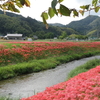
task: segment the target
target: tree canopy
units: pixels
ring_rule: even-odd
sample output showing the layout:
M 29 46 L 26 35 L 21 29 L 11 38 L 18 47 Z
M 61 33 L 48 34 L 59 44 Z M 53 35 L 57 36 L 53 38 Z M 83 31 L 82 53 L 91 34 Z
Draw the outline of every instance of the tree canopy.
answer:
M 41 16 L 43 20 L 44 24 L 46 24 L 47 29 L 48 27 L 48 25 L 46 20 L 49 18 L 51 18 L 55 16 L 55 15 L 59 16 L 57 15 L 66 16 L 71 16 L 69 15 L 73 14 L 73 17 L 78 16 L 79 16 L 79 12 L 81 15 L 84 15 L 85 12 L 93 10 L 97 13 L 99 11 L 100 7 L 99 2 L 100 4 L 100 0 L 91 0 L 91 4 L 87 5 L 80 6 L 80 10 L 75 9 L 71 9 L 62 4 L 62 2 L 65 0 L 52 0 L 51 3 L 51 7 L 48 7 L 48 10 L 42 12 Z M 18 12 L 19 14 L 20 10 L 17 8 L 21 8 L 25 6 L 30 7 L 30 5 L 31 5 L 29 0 L 0 0 L 1 1 L 0 6 L 1 9 L 5 11 L 8 10 L 12 11 L 13 12 Z M 59 5 L 59 8 L 56 6 Z

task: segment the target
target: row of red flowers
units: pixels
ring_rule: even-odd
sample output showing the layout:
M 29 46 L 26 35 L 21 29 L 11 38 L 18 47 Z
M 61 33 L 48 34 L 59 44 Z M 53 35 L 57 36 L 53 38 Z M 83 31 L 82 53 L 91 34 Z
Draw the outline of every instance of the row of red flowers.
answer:
M 100 42 L 8 42 L 13 45 L 12 46 L 11 48 L 10 48 L 4 45 L 0 45 L 0 63 L 5 63 L 9 62 L 10 63 L 14 63 L 28 60 L 37 59 L 45 58 L 51 56 L 55 56 L 63 54 L 67 54 L 71 53 L 69 54 L 76 53 L 85 53 L 89 51 L 89 52 L 100 51 Z M 21 44 L 19 46 L 15 45 L 17 44 Z
M 51 87 L 47 87 L 45 91 L 38 93 L 37 94 L 27 98 L 23 98 L 20 100 L 100 100 L 100 66 L 97 66 L 97 67 L 90 70 L 86 72 L 79 74 L 76 76 L 65 82 L 60 83 Z

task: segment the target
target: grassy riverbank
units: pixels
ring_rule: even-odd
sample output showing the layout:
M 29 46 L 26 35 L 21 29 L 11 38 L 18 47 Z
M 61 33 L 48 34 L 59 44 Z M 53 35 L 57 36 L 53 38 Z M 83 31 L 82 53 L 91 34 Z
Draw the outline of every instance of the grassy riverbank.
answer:
M 72 61 L 77 59 L 77 60 L 81 58 L 86 57 L 93 55 L 95 54 L 87 53 L 89 54 L 76 54 L 64 56 L 63 54 L 63 56 L 55 57 L 51 58 L 51 57 L 47 59 L 36 60 L 32 60 L 28 62 L 19 63 L 14 65 L 8 65 L 0 68 L 0 80 L 1 80 L 14 77 L 19 75 L 26 74 L 34 72 L 37 72 L 45 70 L 54 68 L 58 65 L 64 63 L 68 63 L 66 62 Z
M 9 96 L 5 97 L 1 96 L 3 97 L 0 97 L 0 100 L 20 100 L 20 98 L 12 98 Z
M 96 66 L 100 65 L 100 59 L 95 59 L 91 60 L 80 66 L 79 66 L 70 72 L 68 76 L 67 80 L 71 80 L 69 79 L 71 78 L 78 75 L 79 73 L 86 72 L 91 69 L 96 67 Z M 17 99 L 13 99 L 9 97 L 0 97 L 0 100 L 20 100 L 16 98 Z
M 67 80 L 68 80 L 73 77 L 83 72 L 85 72 L 91 69 L 96 67 L 96 66 L 100 65 L 100 59 L 95 59 L 91 60 L 80 66 L 79 66 L 73 70 L 68 74 Z
M 8 42 L 1 45 L 0 46 L 0 80 L 3 80 L 8 78 L 12 78 L 23 74 L 29 74 L 27 73 L 37 72 L 49 69 L 54 68 L 58 65 L 64 63 L 77 59 L 78 59 L 95 55 L 100 54 L 100 42 Z

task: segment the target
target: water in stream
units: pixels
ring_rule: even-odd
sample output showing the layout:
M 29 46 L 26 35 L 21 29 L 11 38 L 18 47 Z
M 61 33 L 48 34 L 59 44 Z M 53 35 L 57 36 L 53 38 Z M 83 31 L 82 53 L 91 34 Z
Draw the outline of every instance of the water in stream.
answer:
M 17 98 L 28 97 L 34 95 L 34 93 L 40 92 L 46 89 L 46 87 L 49 87 L 58 83 L 63 82 L 65 81 L 69 72 L 78 66 L 79 66 L 85 63 L 89 60 L 97 58 L 100 59 L 100 56 L 96 56 L 92 57 L 86 58 L 78 60 L 77 60 L 64 64 L 61 65 L 56 67 L 55 69 L 51 69 L 46 71 L 41 71 L 43 72 L 29 74 L 27 75 L 19 76 L 15 78 L 2 81 L 0 81 L 0 96 L 10 96 L 12 98 Z

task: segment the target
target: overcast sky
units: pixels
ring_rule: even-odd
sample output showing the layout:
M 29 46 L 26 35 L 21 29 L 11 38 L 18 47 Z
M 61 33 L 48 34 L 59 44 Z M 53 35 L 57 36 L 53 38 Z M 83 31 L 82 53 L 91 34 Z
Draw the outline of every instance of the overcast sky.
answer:
M 51 5 L 51 1 L 53 0 L 29 0 L 31 4 L 31 7 L 30 8 L 26 7 L 25 7 L 20 10 L 22 15 L 26 17 L 29 16 L 39 21 L 42 21 L 42 18 L 40 16 L 42 12 L 48 9 L 48 7 L 52 6 Z M 88 16 L 89 13 L 86 13 L 84 17 L 82 17 L 80 14 L 80 16 L 75 18 L 71 17 L 58 17 L 56 16 L 51 19 L 47 20 L 48 23 L 60 23 L 65 25 L 71 22 L 71 21 L 78 20 L 79 20 L 85 17 Z M 93 0 L 65 0 L 61 3 L 63 4 L 70 8 L 74 8 L 79 9 L 80 6 L 87 4 L 91 4 L 91 1 Z M 99 15 L 99 14 L 100 13 L 96 14 L 92 12 L 89 14 L 94 15 L 92 14 Z

